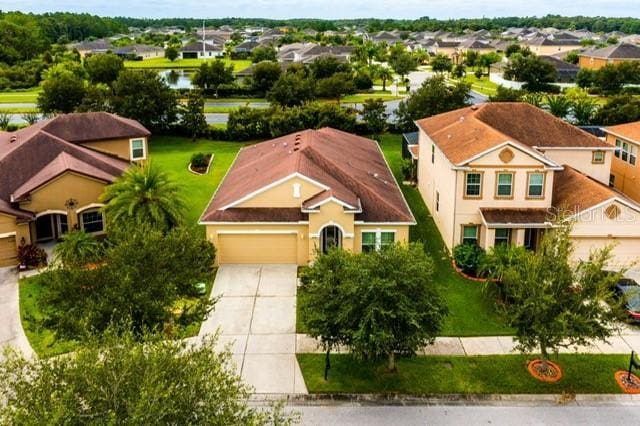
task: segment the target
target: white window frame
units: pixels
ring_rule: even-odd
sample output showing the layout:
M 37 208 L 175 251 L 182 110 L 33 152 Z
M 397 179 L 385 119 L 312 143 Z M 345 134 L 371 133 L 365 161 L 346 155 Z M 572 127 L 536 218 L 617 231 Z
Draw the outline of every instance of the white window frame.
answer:
M 527 179 L 527 198 L 535 199 L 539 199 L 544 198 L 545 194 L 545 180 L 546 178 L 544 173 L 540 172 L 529 172 Z M 532 177 L 537 175 L 541 176 L 542 180 L 540 184 L 533 185 L 540 188 L 540 195 L 532 195 L 531 192 L 532 183 L 531 181 Z
M 503 171 L 505 172 L 497 172 L 496 177 L 496 181 L 495 198 L 514 198 L 514 190 L 515 172 Z M 500 184 L 500 177 L 504 175 L 505 176 L 509 175 L 511 179 L 509 185 L 509 190 L 510 188 L 509 194 L 500 194 L 500 186 L 506 186 L 506 184 Z
M 465 183 L 464 194 L 465 198 L 471 198 L 482 199 L 482 184 L 483 176 L 481 172 L 473 171 L 465 173 Z M 477 183 L 473 183 L 470 185 L 469 181 L 469 177 L 473 175 L 478 175 L 479 179 Z M 478 194 L 469 194 L 469 188 L 472 187 L 476 188 L 476 185 L 478 190 Z
M 130 157 L 131 161 L 136 161 L 145 160 L 147 157 L 147 152 L 146 148 L 145 139 L 143 138 L 134 138 L 129 140 L 130 146 Z M 142 157 L 134 157 L 134 142 L 138 142 L 136 141 L 141 141 L 142 143 L 142 150 L 143 154 Z
M 360 249 L 362 253 L 363 240 L 364 242 L 363 234 L 367 233 L 371 233 L 375 234 L 375 243 L 374 250 L 377 251 L 381 250 L 382 246 L 382 233 L 392 233 L 394 236 L 393 244 L 397 243 L 396 234 L 397 233 L 395 229 L 390 230 L 388 229 L 365 229 L 361 231 L 360 245 Z
M 86 209 L 78 213 L 79 215 L 80 228 L 85 232 L 97 235 L 102 234 L 106 232 L 106 222 L 105 215 L 98 209 L 90 208 L 92 209 Z M 94 212 L 99 214 L 102 219 L 102 230 L 98 231 L 90 232 L 85 230 L 84 215 L 90 213 L 95 213 Z

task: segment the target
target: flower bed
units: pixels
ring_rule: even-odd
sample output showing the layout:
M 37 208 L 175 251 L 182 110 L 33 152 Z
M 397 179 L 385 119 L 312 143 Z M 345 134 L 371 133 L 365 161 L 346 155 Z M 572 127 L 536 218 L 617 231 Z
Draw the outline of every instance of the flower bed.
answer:
M 192 162 L 189 163 L 188 169 L 191 173 L 199 175 L 204 175 L 208 174 L 211 165 L 213 160 L 214 156 L 213 154 L 207 154 L 206 157 L 206 166 L 202 165 L 194 165 L 193 159 L 192 158 Z
M 616 381 L 624 393 L 631 394 L 640 394 L 640 378 L 633 374 L 631 374 L 629 378 L 629 372 L 620 370 L 616 372 L 614 376 Z
M 550 361 L 546 361 L 546 370 L 544 365 L 544 361 L 540 360 L 534 360 L 529 362 L 527 368 L 531 375 L 535 378 L 542 381 L 547 382 L 556 382 L 560 380 L 563 376 L 562 371 L 559 365 Z

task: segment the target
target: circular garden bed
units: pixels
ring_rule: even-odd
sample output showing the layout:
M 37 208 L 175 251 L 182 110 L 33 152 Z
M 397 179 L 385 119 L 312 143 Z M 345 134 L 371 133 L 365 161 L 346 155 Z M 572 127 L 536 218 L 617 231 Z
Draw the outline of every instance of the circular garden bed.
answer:
M 628 371 L 621 371 L 616 372 L 614 376 L 616 381 L 624 393 L 633 394 L 640 394 L 640 378 L 633 374 L 629 375 Z
M 555 363 L 550 361 L 546 361 L 546 366 L 544 361 L 538 359 L 529 362 L 527 367 L 530 374 L 535 378 L 542 381 L 547 382 L 556 382 L 560 380 L 563 376 L 562 371 L 559 365 Z

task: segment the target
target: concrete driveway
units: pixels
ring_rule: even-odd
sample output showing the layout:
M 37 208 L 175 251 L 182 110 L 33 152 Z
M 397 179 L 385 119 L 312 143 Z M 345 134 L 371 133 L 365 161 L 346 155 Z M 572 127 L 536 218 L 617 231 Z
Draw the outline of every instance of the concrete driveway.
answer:
M 14 268 L 0 268 L 0 357 L 2 357 L 2 351 L 6 347 L 11 346 L 22 351 L 26 357 L 33 357 L 33 351 L 27 339 L 21 324 L 19 305 L 19 295 L 18 278 Z
M 308 393 L 295 356 L 296 350 L 296 336 L 295 332 L 296 310 L 297 265 L 222 265 L 218 270 L 212 293 L 213 297 L 220 296 L 214 310 L 202 325 L 199 336 L 203 337 L 214 333 L 219 327 L 221 334 L 219 344 L 221 348 L 230 343 L 234 360 L 239 368 L 244 381 L 254 387 L 256 393 Z

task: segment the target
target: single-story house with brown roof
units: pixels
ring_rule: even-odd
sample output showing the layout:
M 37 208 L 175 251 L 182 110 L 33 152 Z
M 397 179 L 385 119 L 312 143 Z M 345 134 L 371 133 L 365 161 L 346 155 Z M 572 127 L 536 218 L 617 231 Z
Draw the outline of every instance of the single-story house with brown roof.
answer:
M 136 121 L 103 112 L 60 115 L 14 132 L 0 132 L 0 266 L 17 265 L 17 247 L 21 244 L 40 243 L 57 239 L 69 230 L 75 228 L 98 234 L 104 232 L 105 222 L 100 209 L 102 205 L 99 200 L 105 186 L 114 181 L 133 162 L 147 159 L 149 131 Z
M 207 238 L 217 247 L 217 262 L 221 264 L 236 263 L 284 263 L 304 265 L 313 259 L 318 251 L 325 252 L 332 247 L 339 247 L 356 252 L 375 250 L 395 242 L 408 241 L 409 227 L 416 222 L 376 141 L 331 128 L 298 132 L 244 148 L 239 153 L 200 219 L 200 224 L 205 226 Z
M 560 220 L 572 219 L 574 223 L 571 236 L 575 244 L 575 259 L 586 259 L 591 250 L 615 243 L 613 264 L 619 265 L 632 263 L 640 254 L 640 205 L 608 185 L 615 147 L 536 107 L 525 103 L 489 103 L 460 109 L 420 120 L 416 123 L 419 129 L 418 188 L 448 248 L 464 243 L 475 243 L 487 249 L 499 244 L 515 244 L 536 250 L 544 232 Z
M 586 51 L 580 54 L 579 61 L 580 68 L 597 70 L 609 64 L 616 64 L 629 61 L 640 61 L 640 46 L 628 43 L 620 43 L 620 44 L 608 46 L 600 49 Z

